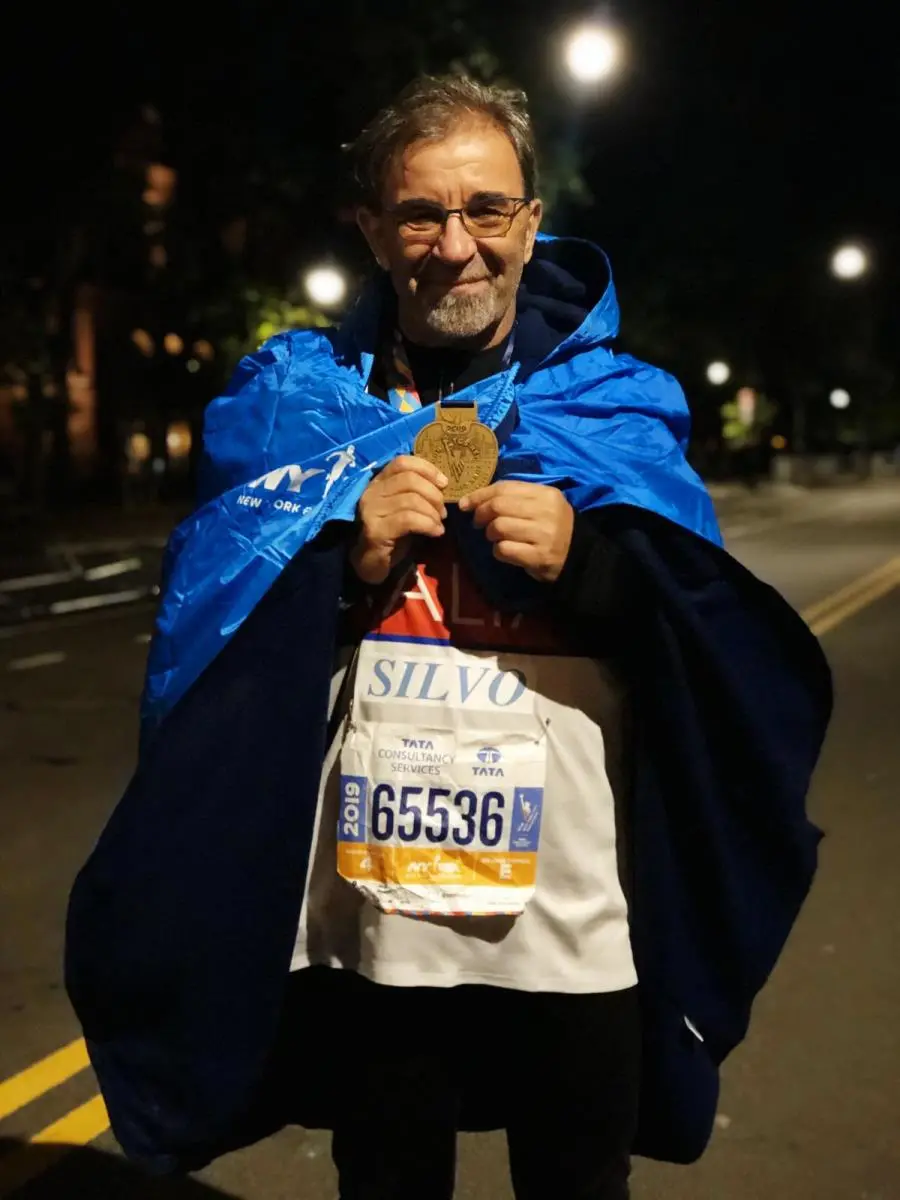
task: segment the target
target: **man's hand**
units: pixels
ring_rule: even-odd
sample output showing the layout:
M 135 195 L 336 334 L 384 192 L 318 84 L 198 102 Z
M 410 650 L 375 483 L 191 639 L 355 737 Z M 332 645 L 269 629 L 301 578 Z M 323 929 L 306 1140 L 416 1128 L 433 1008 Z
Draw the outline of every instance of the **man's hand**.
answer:
M 574 522 L 574 511 L 561 491 L 552 486 L 513 481 L 502 481 L 478 490 L 459 501 L 461 511 L 473 511 L 475 525 L 484 528 L 488 539 L 494 543 L 494 557 L 500 561 L 522 567 L 534 578 L 543 582 L 553 582 L 559 577 L 567 558 L 571 542 Z
M 357 512 L 361 527 L 358 539 L 350 555 L 350 561 L 358 576 L 365 583 L 375 585 L 384 582 L 391 570 L 407 551 L 411 534 L 439 537 L 445 532 L 443 522 L 447 514 L 441 490 L 449 481 L 435 466 L 420 457 L 400 455 L 374 478 L 361 497 Z

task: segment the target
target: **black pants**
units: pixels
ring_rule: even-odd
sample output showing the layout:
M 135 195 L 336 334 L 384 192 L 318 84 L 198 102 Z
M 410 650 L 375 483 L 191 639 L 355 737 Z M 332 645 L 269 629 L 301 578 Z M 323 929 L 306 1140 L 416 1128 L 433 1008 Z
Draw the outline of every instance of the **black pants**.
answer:
M 489 987 L 468 986 L 446 989 L 383 987 L 354 977 L 352 1017 L 340 1041 L 341 1098 L 334 1120 L 333 1157 L 339 1173 L 341 1200 L 452 1200 L 455 1176 L 457 1129 L 500 1126 L 506 1129 L 512 1179 L 517 1200 L 627 1200 L 630 1153 L 636 1122 L 640 1065 L 640 1038 L 637 990 L 593 995 L 534 994 Z

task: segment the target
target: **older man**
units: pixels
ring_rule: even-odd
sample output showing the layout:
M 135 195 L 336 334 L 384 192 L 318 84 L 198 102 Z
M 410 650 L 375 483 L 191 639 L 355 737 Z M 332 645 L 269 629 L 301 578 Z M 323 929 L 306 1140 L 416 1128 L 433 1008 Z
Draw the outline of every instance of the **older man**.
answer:
M 242 364 L 230 392 L 211 405 L 206 426 L 206 503 L 175 535 L 145 698 L 147 734 L 137 775 L 72 893 L 68 980 L 118 1136 L 129 1154 L 159 1170 L 184 1169 L 289 1120 L 331 1127 L 342 1198 L 451 1200 L 459 1128 L 505 1128 L 516 1197 L 626 1198 L 631 1153 L 688 1161 L 702 1152 L 715 1114 L 716 1066 L 746 1032 L 750 1003 L 772 967 L 812 878 L 817 838 L 802 806 L 829 712 L 829 677 L 817 647 L 792 611 L 724 554 L 707 494 L 683 458 L 689 414 L 672 377 L 610 349 L 618 314 L 605 256 L 588 244 L 541 238 L 533 136 L 522 97 L 455 77 L 418 80 L 373 120 L 352 148 L 360 198 L 359 223 L 382 272 L 339 332 L 282 335 Z

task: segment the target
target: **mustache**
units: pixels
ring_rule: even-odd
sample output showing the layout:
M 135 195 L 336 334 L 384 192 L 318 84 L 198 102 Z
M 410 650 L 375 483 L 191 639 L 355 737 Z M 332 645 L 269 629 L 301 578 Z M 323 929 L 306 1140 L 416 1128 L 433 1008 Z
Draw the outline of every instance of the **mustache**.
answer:
M 483 270 L 476 274 L 470 273 L 459 275 L 443 275 L 432 272 L 423 272 L 418 278 L 419 284 L 431 284 L 449 286 L 486 281 L 494 277 L 490 273 Z

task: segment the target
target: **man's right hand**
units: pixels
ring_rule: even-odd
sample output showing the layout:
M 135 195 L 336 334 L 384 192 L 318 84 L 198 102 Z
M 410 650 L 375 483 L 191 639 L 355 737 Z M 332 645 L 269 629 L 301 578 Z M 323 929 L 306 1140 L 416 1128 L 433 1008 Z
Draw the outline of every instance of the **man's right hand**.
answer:
M 374 478 L 361 497 L 357 512 L 361 527 L 357 541 L 350 555 L 350 562 L 360 579 L 365 583 L 375 585 L 382 583 L 396 564 L 407 552 L 411 535 L 418 534 L 439 538 L 444 532 L 443 521 L 448 514 L 440 488 L 446 487 L 448 480 L 435 466 L 423 458 L 403 455 L 395 459 Z

